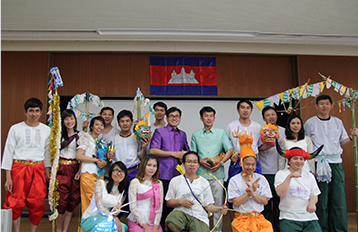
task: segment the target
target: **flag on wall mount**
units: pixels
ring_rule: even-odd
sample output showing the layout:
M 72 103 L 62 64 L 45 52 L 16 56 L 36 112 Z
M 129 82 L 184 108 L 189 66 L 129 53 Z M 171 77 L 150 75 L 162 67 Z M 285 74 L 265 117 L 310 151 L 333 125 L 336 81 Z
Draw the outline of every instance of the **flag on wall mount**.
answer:
M 216 57 L 184 57 L 186 56 L 176 57 L 152 56 L 150 58 L 150 94 L 153 95 L 217 95 L 217 85 L 216 62 Z

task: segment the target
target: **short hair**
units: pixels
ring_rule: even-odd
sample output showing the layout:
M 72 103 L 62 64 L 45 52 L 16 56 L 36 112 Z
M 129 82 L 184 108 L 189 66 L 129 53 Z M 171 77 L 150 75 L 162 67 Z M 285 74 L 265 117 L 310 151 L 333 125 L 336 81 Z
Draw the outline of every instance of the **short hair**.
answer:
M 154 111 L 157 106 L 161 107 L 165 109 L 165 113 L 167 110 L 167 105 L 163 102 L 156 102 L 153 106 Z
M 119 122 L 121 118 L 126 117 L 124 116 L 128 116 L 132 122 L 133 120 L 133 115 L 131 111 L 127 110 L 123 110 L 119 112 L 117 116 L 117 122 Z
M 274 107 L 271 106 L 267 106 L 263 108 L 262 112 L 262 116 L 264 119 L 265 112 L 272 109 L 273 110 L 274 110 L 276 114 L 277 114 L 277 113 Z
M 239 102 L 237 104 L 237 109 L 239 109 L 241 104 L 243 103 L 247 103 L 251 108 L 252 109 L 253 109 L 253 105 L 251 101 L 246 99 L 241 99 L 243 100 L 239 100 Z
M 197 157 L 198 161 L 199 164 L 200 159 L 198 153 L 193 151 L 189 151 L 187 152 L 183 155 L 182 160 L 183 164 L 187 163 L 186 162 L 186 157 L 189 155 L 195 155 Z
M 24 104 L 24 108 L 27 113 L 28 108 L 35 108 L 39 107 L 42 112 L 43 103 L 42 105 L 42 102 L 37 98 L 31 98 L 27 100 Z
M 114 182 L 112 176 L 113 170 L 117 165 L 123 172 L 124 170 L 125 175 L 124 179 L 119 183 L 118 188 L 118 189 L 120 193 L 125 192 L 123 193 L 127 192 L 129 184 L 127 169 L 123 162 L 119 161 L 114 163 L 110 166 L 108 174 L 109 174 L 109 176 L 107 186 L 107 191 L 109 194 L 112 190 L 112 189 Z
M 178 111 L 180 116 L 182 115 L 182 112 L 179 108 L 175 107 L 170 107 L 166 112 L 166 116 L 169 117 L 169 114 L 174 112 L 177 111 Z
M 100 111 L 100 115 L 102 115 L 102 114 L 105 110 L 109 110 L 113 113 L 111 114 L 114 115 L 114 109 L 110 107 L 106 106 L 107 107 L 103 107 Z
M 204 106 L 199 112 L 200 116 L 203 117 L 203 114 L 207 112 L 208 113 L 213 112 L 215 117 L 216 112 L 212 107 L 208 106 Z
M 331 104 L 333 104 L 332 99 L 329 95 L 321 95 L 317 97 L 316 100 L 316 105 L 318 105 L 319 101 L 322 100 L 329 100 Z
M 97 120 L 101 122 L 102 122 L 103 125 L 105 125 L 105 123 L 104 119 L 100 116 L 97 116 L 93 118 L 92 119 L 90 122 L 90 133 L 92 131 L 92 127 L 93 127 L 95 121 Z
M 152 159 L 156 160 L 157 164 L 157 169 L 155 173 L 154 173 L 152 178 L 154 183 L 158 183 L 159 181 L 159 161 L 157 157 L 157 156 L 150 154 L 148 155 L 146 155 L 141 161 L 139 165 L 138 172 L 136 176 L 136 177 L 141 183 L 144 181 L 145 171 L 148 161 Z
M 299 115 L 295 114 L 290 114 L 287 120 L 286 128 L 285 132 L 286 138 L 290 140 L 295 139 L 292 134 L 292 130 L 290 128 L 290 123 L 293 119 L 298 118 L 300 120 L 301 124 L 301 128 L 299 132 L 297 140 L 301 140 L 304 139 L 305 135 L 305 133 L 302 119 Z

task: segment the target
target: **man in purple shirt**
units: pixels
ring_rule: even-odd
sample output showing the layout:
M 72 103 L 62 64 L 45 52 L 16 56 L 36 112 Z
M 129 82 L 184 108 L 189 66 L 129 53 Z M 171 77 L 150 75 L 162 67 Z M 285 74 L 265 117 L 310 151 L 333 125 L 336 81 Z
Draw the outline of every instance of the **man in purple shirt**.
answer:
M 151 154 L 158 156 L 159 161 L 159 165 L 160 179 L 163 183 L 164 195 L 165 196 L 168 190 L 169 183 L 172 178 L 179 175 L 179 172 L 175 169 L 179 161 L 189 148 L 187 141 L 186 133 L 178 129 L 181 119 L 181 110 L 175 107 L 170 107 L 166 112 L 166 119 L 168 124 L 166 126 L 156 129 L 153 135 L 150 146 L 150 150 Z M 165 220 L 167 216 L 173 209 L 168 207 L 164 203 L 163 208 L 161 223 L 163 230 L 165 230 Z

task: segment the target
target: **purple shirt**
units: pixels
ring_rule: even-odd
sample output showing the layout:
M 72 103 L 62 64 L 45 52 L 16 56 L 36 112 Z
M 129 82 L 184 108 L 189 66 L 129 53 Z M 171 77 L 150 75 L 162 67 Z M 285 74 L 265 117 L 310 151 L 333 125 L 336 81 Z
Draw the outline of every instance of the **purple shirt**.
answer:
M 187 141 L 186 133 L 184 131 L 177 129 L 173 129 L 171 126 L 167 125 L 156 129 L 151 140 L 150 148 L 156 148 L 165 151 L 184 151 L 182 150 L 190 151 Z M 178 163 L 178 159 L 171 156 L 167 157 L 158 157 L 159 161 L 159 165 L 160 179 L 165 180 L 170 180 L 174 177 L 179 175 L 180 173 L 175 169 Z

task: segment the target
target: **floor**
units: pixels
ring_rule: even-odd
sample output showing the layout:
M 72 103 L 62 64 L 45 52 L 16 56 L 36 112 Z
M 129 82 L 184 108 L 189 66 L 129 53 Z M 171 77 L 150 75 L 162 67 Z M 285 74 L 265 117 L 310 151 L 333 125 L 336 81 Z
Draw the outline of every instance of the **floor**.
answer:
M 348 216 L 348 232 L 356 232 L 357 230 L 357 221 L 356 214 L 354 213 L 349 213 Z M 52 228 L 52 223 L 51 223 L 46 219 L 48 218 L 43 218 L 39 224 L 37 232 L 50 232 Z M 230 219 L 228 215 L 227 215 L 225 216 L 224 217 L 223 228 L 223 232 L 231 232 Z M 21 221 L 21 232 L 28 232 L 30 223 L 28 218 L 22 218 Z M 69 230 L 69 232 L 76 232 L 78 227 L 78 221 L 79 223 L 78 217 L 73 217 Z

